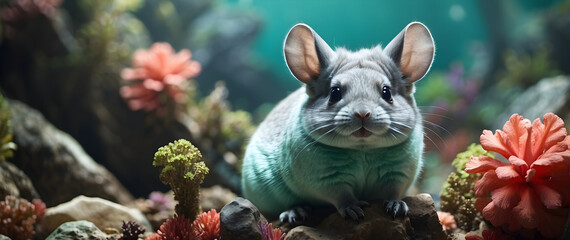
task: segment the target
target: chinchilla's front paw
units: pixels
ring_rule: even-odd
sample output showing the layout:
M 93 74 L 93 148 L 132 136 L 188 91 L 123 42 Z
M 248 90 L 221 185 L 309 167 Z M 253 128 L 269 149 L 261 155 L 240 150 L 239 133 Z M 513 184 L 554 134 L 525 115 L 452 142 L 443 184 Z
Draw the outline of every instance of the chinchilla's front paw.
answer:
M 363 219 L 364 217 L 364 212 L 362 208 L 370 205 L 368 202 L 364 201 L 358 201 L 345 205 L 347 206 L 342 206 L 338 208 L 338 211 L 341 216 L 345 218 L 349 218 L 357 221 Z
M 407 205 L 404 201 L 400 200 L 388 200 L 385 207 L 386 213 L 390 215 L 395 219 L 397 217 L 406 217 L 409 209 Z
M 279 220 L 283 223 L 288 222 L 294 225 L 304 222 L 309 216 L 310 208 L 305 206 L 304 207 L 296 206 L 298 207 L 293 207 L 292 209 L 282 212 L 279 216 Z

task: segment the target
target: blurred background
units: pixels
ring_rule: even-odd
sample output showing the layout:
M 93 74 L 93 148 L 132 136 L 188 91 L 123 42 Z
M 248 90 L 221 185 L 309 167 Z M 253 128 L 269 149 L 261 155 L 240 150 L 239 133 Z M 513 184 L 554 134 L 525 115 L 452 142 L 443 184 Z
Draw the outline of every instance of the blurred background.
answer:
M 222 185 L 239 193 L 239 164 L 248 137 L 276 103 L 300 86 L 287 70 L 282 53 L 283 39 L 292 25 L 302 22 L 312 26 L 329 45 L 345 47 L 353 50 L 387 43 L 411 21 L 421 21 L 430 29 L 436 44 L 436 57 L 430 73 L 417 84 L 416 98 L 425 119 L 426 137 L 426 166 L 417 190 L 437 196 L 451 168 L 450 164 L 457 153 L 464 151 L 470 143 L 477 142 L 483 129 L 498 130 L 513 113 L 518 113 L 531 120 L 542 117 L 545 112 L 554 112 L 570 124 L 570 1 L 554 0 L 504 0 L 373 1 L 309 0 L 97 0 L 0 0 L 1 19 L 0 32 L 0 87 L 5 97 L 20 101 L 41 112 L 49 122 L 74 138 L 94 160 L 107 168 L 134 196 L 147 196 L 151 191 L 168 189 L 158 181 L 158 170 L 152 167 L 152 157 L 157 148 L 179 138 L 187 138 L 201 149 L 211 172 L 204 185 Z M 137 49 L 148 49 L 156 42 L 168 42 L 176 52 L 187 49 L 192 53 L 191 59 L 201 64 L 199 74 L 192 78 L 184 89 L 188 99 L 182 104 L 169 102 L 173 107 L 159 115 L 156 111 L 133 110 L 119 90 L 130 83 L 121 74 L 124 68 L 133 68 L 133 55 Z M 13 162 L 25 170 L 28 166 L 17 159 L 26 157 L 17 153 Z

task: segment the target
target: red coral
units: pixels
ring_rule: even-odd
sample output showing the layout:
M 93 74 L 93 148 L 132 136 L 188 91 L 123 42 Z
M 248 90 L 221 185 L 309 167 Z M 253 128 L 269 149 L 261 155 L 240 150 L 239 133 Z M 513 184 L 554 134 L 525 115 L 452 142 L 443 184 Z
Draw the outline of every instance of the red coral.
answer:
M 443 230 L 451 230 L 457 228 L 457 224 L 455 219 L 453 215 L 448 212 L 437 211 L 437 213 L 441 226 L 442 224 Z
M 197 240 L 198 238 L 195 234 L 194 236 L 191 226 L 190 220 L 186 218 L 182 215 L 169 219 L 164 223 L 160 227 L 160 228 L 157 232 L 159 239 L 164 240 Z
M 31 238 L 35 234 L 33 226 L 37 220 L 41 219 L 45 213 L 45 204 L 39 200 L 35 200 L 31 203 L 24 199 L 19 199 L 13 196 L 6 196 L 4 201 L 0 201 L 0 234 L 7 236 L 14 240 L 23 240 Z
M 538 118 L 533 122 L 516 114 L 512 115 L 510 119 L 503 127 L 503 131 L 497 130 L 493 136 L 491 131 L 485 130 L 480 138 L 481 144 L 485 150 L 497 152 L 506 158 L 509 164 L 487 156 L 472 157 L 466 166 L 466 173 L 484 173 L 483 177 L 477 182 L 474 188 L 477 197 L 476 208 L 481 211 L 485 219 L 489 221 L 496 227 L 502 227 L 509 231 L 517 231 L 523 228 L 528 229 L 537 229 L 544 237 L 553 238 L 561 235 L 567 218 L 570 204 L 570 140 L 562 120 L 551 112 L 543 116 L 544 124 Z
M 482 235 L 482 236 L 477 235 L 471 232 L 470 232 L 465 235 L 465 240 L 516 240 L 516 238 L 507 234 L 505 234 L 502 230 L 498 229 L 486 229 L 488 230 L 483 230 Z
M 190 60 L 191 56 L 190 50 L 184 49 L 176 54 L 170 44 L 166 43 L 154 43 L 149 50 L 137 50 L 133 56 L 133 68 L 127 68 L 122 71 L 121 75 L 124 80 L 129 81 L 136 81 L 131 85 L 122 87 L 120 91 L 121 96 L 128 100 L 129 109 L 136 111 L 141 109 L 147 111 L 157 110 L 159 113 L 164 111 L 165 100 L 160 97 L 161 92 L 165 94 L 176 103 L 182 103 L 185 99 L 184 89 L 188 83 L 188 79 L 196 76 L 201 70 L 201 66 L 198 62 Z
M 258 223 L 262 236 L 262 240 L 282 240 L 284 239 L 286 235 L 282 232 L 280 228 L 275 228 L 274 230 L 272 224 L 265 221 L 260 220 Z
M 202 240 L 211 240 L 220 239 L 220 215 L 214 208 L 208 212 L 202 212 L 194 221 L 192 225 L 193 232 L 197 236 Z

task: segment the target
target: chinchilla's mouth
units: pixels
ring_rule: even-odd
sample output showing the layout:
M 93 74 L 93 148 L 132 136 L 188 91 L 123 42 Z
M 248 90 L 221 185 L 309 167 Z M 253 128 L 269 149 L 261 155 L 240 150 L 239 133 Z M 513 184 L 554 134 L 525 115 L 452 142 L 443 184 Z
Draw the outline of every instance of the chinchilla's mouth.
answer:
M 373 133 L 369 131 L 363 127 L 360 128 L 352 133 L 352 135 L 358 138 L 365 138 L 371 136 Z

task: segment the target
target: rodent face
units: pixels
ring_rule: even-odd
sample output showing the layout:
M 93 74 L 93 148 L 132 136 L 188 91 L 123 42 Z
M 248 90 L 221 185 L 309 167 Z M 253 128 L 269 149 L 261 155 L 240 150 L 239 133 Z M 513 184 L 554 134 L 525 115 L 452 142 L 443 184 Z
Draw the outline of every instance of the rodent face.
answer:
M 303 119 L 306 130 L 313 139 L 324 144 L 342 148 L 361 149 L 371 149 L 396 145 L 407 139 L 416 125 L 417 121 L 421 121 L 414 99 L 406 88 L 404 79 L 396 66 L 388 59 L 382 56 L 380 47 L 353 53 L 343 50 L 339 51 L 338 58 L 334 60 L 328 76 L 329 84 L 321 84 L 319 89 L 315 89 L 316 96 L 311 97 L 304 108 Z

